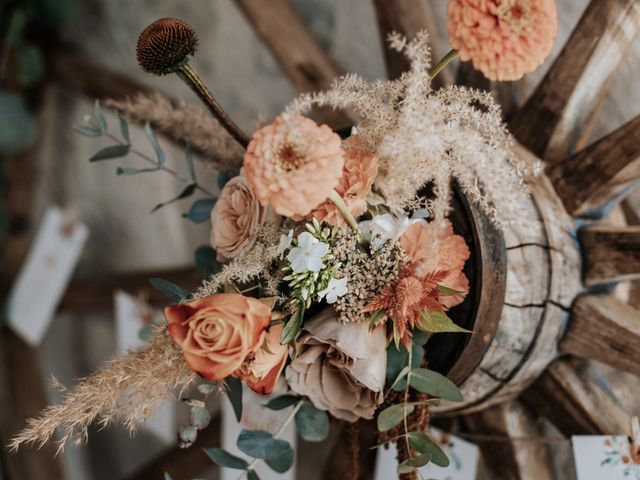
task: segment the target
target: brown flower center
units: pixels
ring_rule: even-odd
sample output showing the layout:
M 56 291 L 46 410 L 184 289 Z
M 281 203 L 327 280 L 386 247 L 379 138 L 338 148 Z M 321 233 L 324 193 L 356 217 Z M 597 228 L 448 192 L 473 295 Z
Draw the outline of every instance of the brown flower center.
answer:
M 528 30 L 531 25 L 530 16 L 530 9 L 529 0 L 503 0 L 498 7 L 498 16 L 500 23 L 507 26 L 512 30 L 517 33 Z
M 300 168 L 305 162 L 305 157 L 299 153 L 294 145 L 286 143 L 280 146 L 276 158 L 276 162 L 278 166 L 287 172 Z

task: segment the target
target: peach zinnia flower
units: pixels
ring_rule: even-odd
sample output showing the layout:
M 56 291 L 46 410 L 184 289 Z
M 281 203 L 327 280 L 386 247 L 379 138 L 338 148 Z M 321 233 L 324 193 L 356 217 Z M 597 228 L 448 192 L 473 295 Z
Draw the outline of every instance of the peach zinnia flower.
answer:
M 491 80 L 506 81 L 520 79 L 523 75 L 536 69 L 550 53 L 557 33 L 556 5 L 554 0 L 450 0 L 448 6 L 448 18 L 447 25 L 451 46 L 457 50 L 462 61 L 472 60 L 475 67 Z
M 273 123 L 255 132 L 244 156 L 244 166 L 249 183 L 260 203 L 264 206 L 271 206 L 278 214 L 288 217 L 296 215 L 305 216 L 328 198 L 333 189 L 337 186 L 343 170 L 344 156 L 340 137 L 325 125 L 319 126 L 310 119 L 300 116 L 295 116 L 287 121 L 278 116 Z
M 370 191 L 378 170 L 378 157 L 361 149 L 353 146 L 345 149 L 345 161 L 342 178 L 335 190 L 342 198 L 354 217 L 361 215 L 367 210 L 367 204 L 365 198 Z M 331 225 L 345 229 L 348 224 L 343 216 L 332 201 L 327 200 L 311 212 L 310 216 L 321 222 L 325 222 Z

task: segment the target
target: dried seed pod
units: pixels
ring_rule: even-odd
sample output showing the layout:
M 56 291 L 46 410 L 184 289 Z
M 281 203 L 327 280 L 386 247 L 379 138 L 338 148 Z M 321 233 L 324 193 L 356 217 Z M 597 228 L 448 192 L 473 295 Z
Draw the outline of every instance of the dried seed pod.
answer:
M 189 56 L 195 53 L 198 40 L 197 34 L 189 24 L 181 20 L 172 18 L 162 18 L 151 23 L 139 36 L 136 50 L 138 63 L 146 72 L 158 75 L 163 75 L 177 72 L 188 60 Z

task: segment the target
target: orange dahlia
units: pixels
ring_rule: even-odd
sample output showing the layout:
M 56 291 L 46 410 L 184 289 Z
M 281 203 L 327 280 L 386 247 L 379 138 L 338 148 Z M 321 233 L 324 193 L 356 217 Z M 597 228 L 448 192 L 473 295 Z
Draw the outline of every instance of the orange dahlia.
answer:
M 327 199 L 341 178 L 344 164 L 344 155 L 340 137 L 325 125 L 319 126 L 310 119 L 300 116 L 295 116 L 286 121 L 279 117 L 271 124 L 255 132 L 244 156 L 244 165 L 248 181 L 257 198 L 263 206 L 270 206 L 279 214 L 287 217 L 308 215 L 311 211 Z
M 472 60 L 475 67 L 491 80 L 506 81 L 520 79 L 523 75 L 536 69 L 550 53 L 557 33 L 557 22 L 555 0 L 450 0 L 448 4 L 448 18 L 447 25 L 451 46 L 458 51 L 461 61 Z

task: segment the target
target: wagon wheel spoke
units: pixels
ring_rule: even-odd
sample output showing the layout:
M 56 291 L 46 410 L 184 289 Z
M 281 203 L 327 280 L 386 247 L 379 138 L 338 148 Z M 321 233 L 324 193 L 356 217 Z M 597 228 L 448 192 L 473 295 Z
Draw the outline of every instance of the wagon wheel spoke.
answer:
M 640 27 L 640 2 L 636 0 L 592 0 L 562 51 L 542 81 L 511 123 L 512 131 L 519 141 L 540 157 L 553 161 L 566 156 L 578 138 L 600 100 L 605 94 L 610 84 L 610 80 Z
M 259 0 L 238 0 L 237 4 L 259 36 L 270 49 L 294 87 L 298 92 L 311 92 L 323 90 L 329 88 L 333 80 L 340 76 L 343 72 L 333 61 L 287 0 L 273 0 L 266 2 Z M 321 118 L 335 128 L 349 126 L 353 123 L 346 114 L 328 109 L 322 109 Z
M 567 210 L 571 215 L 578 216 L 596 214 L 612 202 L 621 198 L 630 191 L 640 176 L 640 115 L 597 142 L 558 163 L 548 167 L 547 172 Z
M 565 337 L 560 344 L 560 351 L 582 358 L 596 360 L 640 376 L 640 311 L 618 300 L 610 295 L 585 295 L 577 299 L 572 308 L 572 317 Z
M 484 441 L 478 442 L 485 464 L 492 472 L 491 478 L 510 479 L 522 479 L 551 480 L 553 476 L 550 468 L 551 462 L 546 446 L 540 443 L 513 441 Z M 517 402 L 510 402 L 493 407 L 482 412 L 469 415 L 464 417 L 464 422 L 473 431 L 488 435 L 515 437 L 540 437 L 541 434 L 530 411 Z
M 580 230 L 580 239 L 583 247 L 585 280 L 586 285 L 590 286 L 624 280 L 640 279 L 640 226 L 622 227 L 595 226 Z
M 390 33 L 397 32 L 410 39 L 414 37 L 420 31 L 425 30 L 429 31 L 432 59 L 436 63 L 446 52 L 446 47 L 439 42 L 437 23 L 434 10 L 429 0 L 396 0 L 392 2 L 381 0 L 373 0 L 383 48 L 388 77 L 392 79 L 399 77 L 403 72 L 409 69 L 409 63 L 404 54 L 387 48 L 387 38 Z M 445 68 L 433 81 L 434 88 L 453 83 L 453 75 L 450 68 Z
M 538 380 L 524 392 L 522 399 L 527 406 L 553 423 L 560 432 L 567 436 L 578 434 L 618 434 L 628 429 L 630 417 L 606 391 L 594 381 L 590 381 L 583 372 L 579 371 L 579 362 L 575 359 L 562 359 L 553 363 Z

